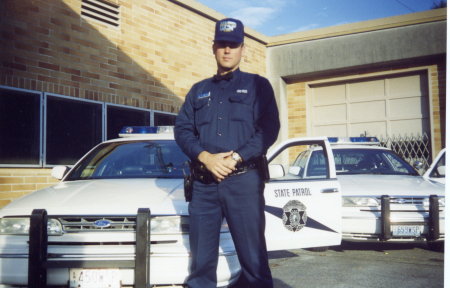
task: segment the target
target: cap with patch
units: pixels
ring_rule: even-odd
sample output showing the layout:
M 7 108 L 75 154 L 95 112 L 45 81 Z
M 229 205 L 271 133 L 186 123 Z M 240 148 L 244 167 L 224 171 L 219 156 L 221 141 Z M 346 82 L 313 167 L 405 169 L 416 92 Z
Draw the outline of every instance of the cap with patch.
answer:
M 227 18 L 216 22 L 215 33 L 214 41 L 226 41 L 240 43 L 244 42 L 244 27 L 241 21 L 236 19 Z

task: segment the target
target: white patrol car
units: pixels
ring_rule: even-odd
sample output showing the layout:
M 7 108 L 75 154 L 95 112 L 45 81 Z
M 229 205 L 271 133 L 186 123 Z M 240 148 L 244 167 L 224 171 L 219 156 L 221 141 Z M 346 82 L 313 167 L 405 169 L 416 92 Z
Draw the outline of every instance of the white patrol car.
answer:
M 350 138 L 329 138 L 332 147 L 338 179 L 342 187 L 342 217 L 342 226 L 343 240 L 356 241 L 427 241 L 432 248 L 442 248 L 445 233 L 444 216 L 445 199 L 443 186 L 426 180 L 422 177 L 405 161 L 391 150 L 380 146 L 378 140 L 373 137 L 354 137 Z M 313 148 L 299 154 L 290 172 L 294 174 L 302 174 L 306 177 L 314 178 L 323 173 L 317 169 L 317 164 L 324 162 L 322 148 Z
M 172 130 L 165 127 L 126 127 L 122 138 L 104 142 L 96 146 L 71 168 L 60 166 L 53 168 L 52 174 L 62 181 L 56 185 L 32 193 L 14 201 L 0 210 L 0 283 L 8 287 L 165 287 L 182 287 L 189 273 L 190 254 L 189 249 L 189 228 L 188 205 L 184 199 L 183 178 L 188 171 L 186 157 L 175 143 Z M 271 169 L 275 178 L 267 181 L 265 192 L 267 217 L 266 234 L 269 250 L 322 246 L 339 245 L 341 240 L 341 196 L 333 161 L 330 145 L 325 138 L 295 139 L 276 146 L 268 157 L 274 164 Z M 321 168 L 327 173 L 321 180 L 312 180 L 295 177 L 283 177 L 283 166 L 288 167 L 300 150 L 307 149 L 312 144 L 323 148 L 327 160 Z M 222 228 L 217 276 L 219 286 L 232 285 L 240 275 L 240 267 L 232 240 L 225 221 Z

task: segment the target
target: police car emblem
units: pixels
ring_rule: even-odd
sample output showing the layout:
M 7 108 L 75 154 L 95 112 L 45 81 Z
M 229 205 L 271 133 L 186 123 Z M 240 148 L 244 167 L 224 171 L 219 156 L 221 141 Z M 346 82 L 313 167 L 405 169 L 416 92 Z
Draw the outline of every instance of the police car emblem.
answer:
M 287 229 L 294 232 L 298 231 L 303 228 L 306 224 L 307 220 L 306 206 L 298 200 L 290 200 L 283 208 L 283 215 L 282 220 L 285 227 Z

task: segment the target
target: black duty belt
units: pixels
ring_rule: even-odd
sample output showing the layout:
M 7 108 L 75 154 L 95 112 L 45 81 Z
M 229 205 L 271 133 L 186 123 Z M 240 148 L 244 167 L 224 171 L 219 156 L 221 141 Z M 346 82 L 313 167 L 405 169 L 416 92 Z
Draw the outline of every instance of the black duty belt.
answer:
M 216 182 L 211 172 L 201 163 L 197 162 L 193 162 L 192 164 L 191 162 L 191 173 L 194 179 L 206 184 L 212 184 L 210 183 Z M 237 165 L 235 170 L 231 172 L 228 176 L 233 176 L 246 173 L 247 172 L 254 169 L 258 169 L 258 161 L 256 160 L 252 160 L 254 161 L 249 161 L 241 163 Z
M 253 162 L 245 163 L 246 162 L 237 165 L 235 170 L 231 172 L 228 176 L 232 176 L 242 174 L 247 172 L 250 170 L 257 169 L 258 167 L 256 162 L 255 161 L 251 161 Z

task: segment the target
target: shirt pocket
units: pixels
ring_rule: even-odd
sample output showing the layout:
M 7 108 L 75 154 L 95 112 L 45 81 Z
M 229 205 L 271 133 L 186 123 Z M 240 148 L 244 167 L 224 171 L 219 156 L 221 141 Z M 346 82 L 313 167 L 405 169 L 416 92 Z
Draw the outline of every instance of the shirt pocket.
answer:
M 236 121 L 253 121 L 253 103 L 251 95 L 250 95 L 246 93 L 237 93 L 230 96 L 229 100 L 231 104 L 230 119 Z
M 197 99 L 194 103 L 193 107 L 195 112 L 195 120 L 198 126 L 201 126 L 210 122 L 211 116 L 211 98 L 209 97 L 204 97 L 206 98 Z

